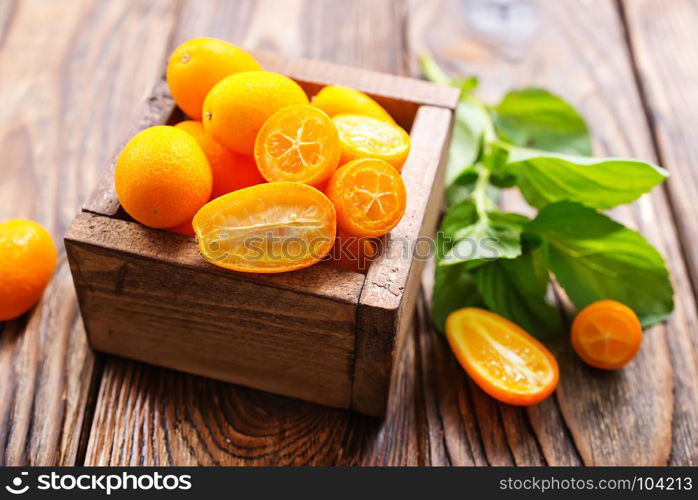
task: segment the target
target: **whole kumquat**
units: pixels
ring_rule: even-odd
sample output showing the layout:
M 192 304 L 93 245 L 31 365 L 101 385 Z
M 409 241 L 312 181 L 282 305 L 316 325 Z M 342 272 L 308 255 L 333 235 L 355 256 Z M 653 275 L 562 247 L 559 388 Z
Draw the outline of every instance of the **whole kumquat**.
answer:
M 209 199 L 212 189 L 212 175 L 210 166 L 206 157 L 200 146 L 190 134 L 172 126 L 154 126 L 140 132 L 130 140 L 119 155 L 115 170 L 115 187 L 121 205 L 135 220 L 147 226 L 158 228 L 169 228 L 180 224 L 190 219 Z
M 571 340 L 574 349 L 583 361 L 592 366 L 600 369 L 613 370 L 623 367 L 633 359 L 639 350 L 642 342 L 642 329 L 639 319 L 632 309 L 619 302 L 612 300 L 602 300 L 585 307 L 575 318 L 572 325 Z
M 249 71 L 228 76 L 216 84 L 207 95 L 204 102 L 203 123 L 207 133 L 220 143 L 238 153 L 253 156 L 256 136 L 265 121 L 283 107 L 301 104 L 308 104 L 308 99 L 302 88 L 290 78 L 276 73 L 263 71 Z
M 189 120 L 176 123 L 175 127 L 187 132 L 197 141 L 208 159 L 212 173 L 212 185 L 211 200 L 233 191 L 265 182 L 255 163 L 254 158 L 234 152 L 219 143 L 205 132 L 203 125 L 198 121 Z
M 270 117 L 264 124 L 258 133 L 255 144 L 255 157 L 259 171 L 267 181 L 290 181 L 301 182 L 318 187 L 325 183 L 337 168 L 340 156 L 340 146 L 336 127 L 326 113 L 309 105 L 297 105 L 283 108 Z
M 404 214 L 406 206 L 406 192 L 405 185 L 398 171 L 385 161 L 376 159 L 358 159 L 350 162 L 340 167 L 334 174 L 327 185 L 326 192 L 336 209 L 338 226 L 350 235 L 364 237 L 376 237 L 384 235 L 396 226 Z
M 189 219 L 183 223 L 173 227 L 166 229 L 169 231 L 189 236 L 196 236 L 193 227 L 193 220 Z
M 556 388 L 559 378 L 559 368 L 554 356 L 537 340 L 511 321 L 487 310 L 476 308 L 463 308 L 451 313 L 446 319 L 446 333 L 449 344 L 456 358 L 469 375 L 483 391 L 501 402 L 514 405 L 533 405 L 548 397 Z
M 336 241 L 328 258 L 329 263 L 334 267 L 346 270 L 365 274 L 372 260 L 375 256 L 377 252 L 377 246 L 375 241 L 371 238 L 352 236 L 338 228 Z
M 400 171 L 407 158 L 410 148 L 410 136 L 400 127 L 391 123 L 371 117 L 354 114 L 338 114 L 333 119 L 339 135 L 342 152 L 340 164 L 359 158 L 372 158 L 384 160 Z
M 29 310 L 39 299 L 54 273 L 57 257 L 57 252 L 54 242 L 49 234 L 42 226 L 35 222 L 27 220 L 10 220 L 0 224 L 0 321 L 7 321 L 17 318 Z
M 261 70 L 261 66 L 250 54 L 228 42 L 212 38 L 195 38 L 185 42 L 175 49 L 169 59 L 166 73 L 166 77 L 170 91 L 177 104 L 184 112 L 188 116 L 196 120 L 201 120 L 203 103 L 206 96 L 213 86 L 227 76 L 240 72 Z
M 321 260 L 331 250 L 336 234 L 336 217 L 334 207 L 324 194 L 311 186 L 295 182 L 276 182 L 261 184 L 233 192 L 216 199 L 204 206 L 192 220 L 201 253 L 206 260 L 218 266 L 238 271 L 260 273 L 277 273 L 295 270 L 307 267 Z
M 331 117 L 340 114 L 351 114 L 367 116 L 394 124 L 394 120 L 387 111 L 368 95 L 357 90 L 347 87 L 334 85 L 330 85 L 321 89 L 311 100 L 312 105 L 322 110 Z

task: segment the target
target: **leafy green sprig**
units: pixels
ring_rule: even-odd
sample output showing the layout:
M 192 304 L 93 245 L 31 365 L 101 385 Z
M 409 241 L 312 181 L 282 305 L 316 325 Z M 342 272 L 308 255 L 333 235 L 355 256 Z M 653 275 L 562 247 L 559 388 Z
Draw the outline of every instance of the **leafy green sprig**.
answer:
M 548 337 L 562 330 L 561 313 L 546 300 L 552 274 L 578 309 L 598 300 L 613 299 L 632 307 L 645 327 L 660 321 L 673 311 L 673 291 L 663 257 L 640 234 L 614 221 L 599 211 L 632 202 L 668 178 L 668 171 L 650 163 L 624 158 L 593 158 L 591 137 L 585 120 L 571 105 L 561 98 L 541 88 L 526 88 L 509 92 L 497 105 L 488 106 L 472 94 L 478 84 L 476 78 L 454 79 L 447 76 L 430 57 L 423 57 L 420 62 L 427 78 L 438 83 L 459 87 L 462 91 L 456 114 L 446 174 L 447 209 L 437 236 L 437 243 L 433 314 L 437 329 L 443 331 L 446 316 L 455 309 L 468 306 L 484 306 L 508 318 L 539 337 Z M 496 207 L 497 192 L 503 188 L 518 188 L 527 202 L 539 211 L 533 220 L 519 214 L 502 212 Z

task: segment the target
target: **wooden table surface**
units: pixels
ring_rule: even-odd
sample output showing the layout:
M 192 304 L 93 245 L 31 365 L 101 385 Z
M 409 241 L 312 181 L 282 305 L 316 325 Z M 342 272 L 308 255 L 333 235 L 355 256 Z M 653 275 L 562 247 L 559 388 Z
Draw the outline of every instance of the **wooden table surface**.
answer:
M 178 43 L 194 36 L 216 36 L 243 45 L 399 74 L 418 74 L 416 56 L 429 49 L 453 72 L 480 75 L 482 96 L 494 100 L 511 87 L 532 84 L 548 87 L 573 102 L 590 122 L 598 154 L 634 156 L 663 164 L 673 175 L 666 185 L 612 215 L 643 232 L 665 255 L 676 289 L 676 310 L 667 323 L 647 330 L 639 357 L 618 373 L 598 373 L 578 362 L 564 337 L 551 345 L 561 364 L 561 383 L 554 397 L 525 410 L 498 404 L 473 385 L 454 361 L 443 340 L 432 331 L 428 309 L 430 273 L 426 273 L 416 319 L 400 356 L 386 420 L 379 420 L 94 353 L 87 345 L 63 248 L 55 277 L 37 308 L 23 318 L 0 326 L 0 464 L 13 465 L 369 464 L 454 465 L 698 464 L 698 338 L 695 297 L 698 292 L 698 34 L 698 4 L 692 0 L 481 0 L 441 1 L 361 0 L 177 0 L 0 0 L 0 218 L 29 217 L 44 223 L 58 241 L 136 119 L 138 107 L 162 73 L 167 56 Z

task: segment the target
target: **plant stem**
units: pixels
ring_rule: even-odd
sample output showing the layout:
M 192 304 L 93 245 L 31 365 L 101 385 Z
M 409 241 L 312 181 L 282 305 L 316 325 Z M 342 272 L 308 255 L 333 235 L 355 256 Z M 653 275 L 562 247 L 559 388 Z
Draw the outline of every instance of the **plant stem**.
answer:
M 481 166 L 478 173 L 478 176 L 472 196 L 475 206 L 479 221 L 486 223 L 489 219 L 487 213 L 490 208 L 491 203 L 487 191 L 489 186 L 490 170 Z

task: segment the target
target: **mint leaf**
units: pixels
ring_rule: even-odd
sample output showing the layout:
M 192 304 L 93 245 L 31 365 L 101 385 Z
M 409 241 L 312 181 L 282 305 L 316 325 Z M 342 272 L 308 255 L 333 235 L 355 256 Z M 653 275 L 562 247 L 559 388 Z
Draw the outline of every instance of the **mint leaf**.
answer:
M 465 269 L 465 265 L 461 264 L 447 267 L 437 267 L 435 271 L 435 279 L 432 300 L 432 316 L 436 329 L 441 333 L 445 333 L 445 322 L 448 315 L 455 310 L 465 307 L 483 307 L 483 301 L 479 294 L 473 274 Z
M 474 273 L 478 289 L 487 307 L 494 312 L 507 318 L 539 338 L 549 338 L 559 333 L 562 329 L 562 320 L 558 310 L 546 302 L 545 297 L 548 288 L 549 278 L 547 266 L 541 250 L 531 250 L 514 259 L 492 261 L 478 268 Z
M 471 201 L 465 201 L 453 208 L 462 216 L 458 218 L 449 211 L 442 224 L 442 230 L 445 243 L 443 255 L 439 259 L 438 266 L 446 266 L 468 262 L 470 268 L 480 265 L 484 261 L 499 259 L 512 259 L 521 254 L 521 234 L 524 226 L 529 220 L 525 217 L 517 214 L 494 211 L 487 212 L 486 216 L 478 218 L 475 212 L 476 221 L 471 223 L 475 207 Z
M 663 259 L 659 253 L 638 233 L 585 206 L 571 202 L 561 202 L 547 205 L 525 229 L 543 237 L 547 244 L 547 258 L 550 268 L 576 307 L 580 309 L 598 300 L 611 299 L 624 303 L 635 311 L 643 326 L 648 326 L 664 319 L 673 310 L 673 291 Z
M 653 164 L 631 159 L 615 158 L 600 159 L 568 156 L 514 147 L 509 147 L 508 167 L 518 176 L 517 184 L 528 203 L 537 208 L 541 208 L 550 203 L 565 200 L 576 201 L 593 208 L 606 209 L 631 202 L 661 183 L 669 176 L 667 171 Z
M 475 167 L 474 167 L 461 173 L 446 189 L 446 201 L 447 207 L 451 207 L 463 201 L 471 198 L 473 193 L 478 176 L 478 173 Z
M 498 135 L 509 142 L 518 146 L 572 154 L 588 156 L 592 154 L 592 145 L 588 128 L 584 120 L 572 106 L 563 99 L 543 89 L 532 87 L 509 92 L 498 105 L 491 109 L 492 118 Z
M 473 165 L 477 160 L 480 154 L 484 132 L 488 117 L 481 104 L 473 97 L 468 94 L 463 94 L 455 112 L 454 125 L 449 150 L 448 162 L 446 168 L 446 185 L 450 186 L 455 180 L 465 172 L 473 169 Z

